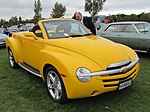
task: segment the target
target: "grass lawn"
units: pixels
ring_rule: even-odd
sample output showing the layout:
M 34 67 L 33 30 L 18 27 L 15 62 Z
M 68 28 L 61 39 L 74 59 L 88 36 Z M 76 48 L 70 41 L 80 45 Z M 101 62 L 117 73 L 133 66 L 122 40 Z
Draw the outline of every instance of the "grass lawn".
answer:
M 20 68 L 16 69 L 14 69 L 10 68 L 7 57 L 6 49 L 1 47 L 0 52 L 0 112 L 150 112 L 150 55 L 141 53 L 138 53 L 140 58 L 142 59 L 140 61 L 141 65 L 141 69 L 139 74 L 132 84 L 132 86 L 128 88 L 121 91 L 117 91 L 103 94 L 100 95 L 95 97 L 82 99 L 74 100 L 69 101 L 68 103 L 63 105 L 53 102 L 49 97 L 47 93 L 43 82 L 42 79 L 31 74 Z

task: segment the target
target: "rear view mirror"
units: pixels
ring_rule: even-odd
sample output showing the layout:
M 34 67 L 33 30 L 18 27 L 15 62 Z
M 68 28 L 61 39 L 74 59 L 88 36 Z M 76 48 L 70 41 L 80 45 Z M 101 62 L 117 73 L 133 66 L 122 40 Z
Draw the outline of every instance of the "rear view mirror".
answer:
M 37 39 L 36 35 L 32 32 L 26 32 L 23 34 L 27 37 L 34 37 L 32 38 Z

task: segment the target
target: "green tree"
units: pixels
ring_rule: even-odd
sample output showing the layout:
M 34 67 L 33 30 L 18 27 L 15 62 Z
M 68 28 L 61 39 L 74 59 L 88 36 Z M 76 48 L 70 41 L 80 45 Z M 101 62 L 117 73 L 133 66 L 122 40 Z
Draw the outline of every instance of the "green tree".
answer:
M 143 21 L 143 18 L 145 14 L 143 11 L 141 14 L 137 15 L 138 19 L 138 20 Z
M 137 15 L 135 14 L 131 14 L 130 16 L 130 20 L 133 21 L 137 21 L 138 19 Z
M 35 12 L 33 19 L 34 17 L 34 22 L 37 23 L 42 17 L 42 13 L 41 15 L 42 9 L 40 0 L 35 1 L 37 0 L 35 0 L 34 7 L 34 14 Z
M 111 15 L 109 17 L 111 20 L 111 22 L 115 22 L 128 21 L 141 21 L 150 22 L 150 13 L 143 13 L 145 12 L 142 13 L 138 15 L 134 14 L 128 15 L 123 14 Z
M 7 25 L 6 24 L 6 23 L 5 19 L 0 19 L 0 27 Z
M 20 26 L 21 22 L 22 24 L 22 19 L 20 15 L 19 17 L 19 22 L 18 20 Z
M 60 3 L 56 2 L 53 9 L 52 10 L 51 14 L 49 15 L 53 18 L 59 18 L 64 16 L 66 11 L 66 7 L 64 6 Z
M 18 17 L 16 16 L 12 16 L 9 20 L 9 24 L 12 25 L 18 25 Z
M 26 23 L 34 23 L 34 19 L 27 19 L 23 22 Z
M 22 18 L 20 16 L 19 18 L 19 22 L 22 22 Z
M 144 14 L 142 18 L 144 22 L 145 21 L 150 22 L 150 14 L 146 13 L 147 14 Z
M 107 0 L 85 0 L 85 4 L 84 9 L 85 11 L 90 13 L 92 17 L 92 20 L 98 12 L 102 10 L 103 6 L 106 1 Z

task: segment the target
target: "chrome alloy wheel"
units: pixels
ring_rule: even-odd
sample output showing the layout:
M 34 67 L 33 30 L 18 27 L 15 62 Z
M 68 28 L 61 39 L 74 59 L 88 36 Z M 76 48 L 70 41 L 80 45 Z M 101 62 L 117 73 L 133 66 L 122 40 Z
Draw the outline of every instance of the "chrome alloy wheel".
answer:
M 55 71 L 49 71 L 47 74 L 47 84 L 48 90 L 51 95 L 53 98 L 53 99 L 58 100 L 61 98 L 62 94 L 62 87 L 60 79 Z
M 11 67 L 14 67 L 15 66 L 15 62 L 12 51 L 10 49 L 9 51 L 9 60 Z

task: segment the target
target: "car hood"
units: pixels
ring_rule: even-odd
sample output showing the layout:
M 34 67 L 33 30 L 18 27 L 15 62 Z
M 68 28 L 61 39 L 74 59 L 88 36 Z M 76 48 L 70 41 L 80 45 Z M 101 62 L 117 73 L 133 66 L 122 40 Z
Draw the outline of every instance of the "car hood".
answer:
M 69 38 L 57 39 L 53 39 L 46 41 L 47 44 L 54 45 L 54 46 L 69 50 L 85 56 L 86 57 L 92 60 L 100 66 L 101 66 L 102 69 L 106 69 L 108 65 L 114 63 L 124 61 L 129 59 L 129 57 L 127 53 L 124 49 L 117 44 L 109 40 L 102 38 L 101 38 L 97 36 L 87 36 L 83 37 Z

